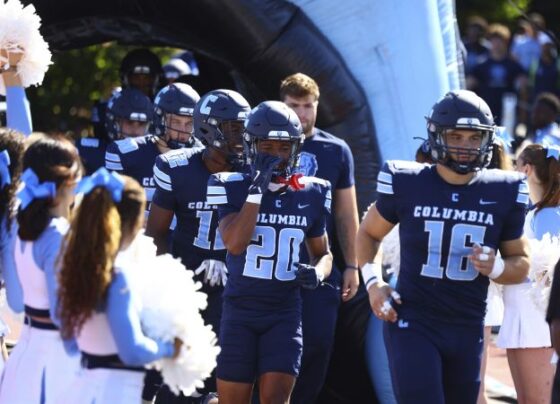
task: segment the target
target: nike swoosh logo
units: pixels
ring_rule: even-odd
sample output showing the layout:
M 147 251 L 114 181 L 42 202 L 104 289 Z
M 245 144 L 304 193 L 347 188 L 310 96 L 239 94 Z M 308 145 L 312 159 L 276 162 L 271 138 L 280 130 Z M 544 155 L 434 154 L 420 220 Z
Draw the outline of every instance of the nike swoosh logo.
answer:
M 311 205 L 309 204 L 303 204 L 303 205 L 298 203 L 298 207 L 299 209 L 303 209 Z
M 480 199 L 479 202 L 480 205 L 488 205 L 495 204 L 498 202 L 496 201 L 486 201 L 482 199 Z

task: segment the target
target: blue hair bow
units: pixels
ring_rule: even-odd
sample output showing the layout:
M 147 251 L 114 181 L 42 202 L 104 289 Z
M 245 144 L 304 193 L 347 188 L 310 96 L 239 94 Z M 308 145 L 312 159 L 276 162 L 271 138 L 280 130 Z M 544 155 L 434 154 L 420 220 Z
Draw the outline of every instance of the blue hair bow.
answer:
M 559 148 L 556 146 L 550 146 L 546 148 L 547 153 L 546 157 L 547 159 L 551 157 L 555 158 L 558 162 L 560 159 L 560 148 Z
M 27 168 L 22 175 L 21 179 L 23 183 L 23 188 L 19 191 L 17 195 L 20 202 L 21 209 L 25 209 L 33 200 L 37 199 L 54 198 L 56 195 L 56 185 L 54 182 L 48 181 L 40 183 L 38 178 L 34 171 L 30 168 Z
M 11 184 L 11 179 L 9 171 L 9 167 L 11 163 L 9 154 L 7 150 L 3 150 L 0 154 L 0 189 L 3 189 L 7 185 Z
M 95 188 L 99 186 L 106 188 L 110 192 L 112 200 L 115 202 L 120 202 L 122 197 L 122 192 L 124 188 L 124 179 L 119 174 L 112 172 L 110 173 L 106 168 L 102 167 L 95 172 L 90 176 L 85 177 L 79 182 L 75 190 L 75 194 L 82 193 L 87 194 Z

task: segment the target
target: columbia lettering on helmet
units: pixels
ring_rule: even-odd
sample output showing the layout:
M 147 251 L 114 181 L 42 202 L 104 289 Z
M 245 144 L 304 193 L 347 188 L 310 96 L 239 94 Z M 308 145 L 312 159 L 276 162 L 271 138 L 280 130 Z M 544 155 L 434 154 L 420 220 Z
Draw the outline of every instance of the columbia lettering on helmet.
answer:
M 448 167 L 460 174 L 465 174 L 486 167 L 490 162 L 492 155 L 492 147 L 496 128 L 491 110 L 485 101 L 473 92 L 465 90 L 450 91 L 433 106 L 430 116 L 426 118 L 429 144 L 432 155 L 435 161 Z M 449 147 L 446 142 L 445 135 L 448 131 L 456 129 L 478 131 L 483 137 L 479 148 Z M 457 161 L 451 157 L 452 153 L 456 155 L 467 155 L 472 158 L 467 161 Z

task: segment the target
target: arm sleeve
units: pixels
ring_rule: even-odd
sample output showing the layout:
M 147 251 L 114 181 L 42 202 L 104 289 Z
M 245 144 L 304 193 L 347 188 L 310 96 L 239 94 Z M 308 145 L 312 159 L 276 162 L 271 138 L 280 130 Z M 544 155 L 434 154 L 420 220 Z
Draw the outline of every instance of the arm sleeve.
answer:
M 6 113 L 7 117 L 7 127 L 18 131 L 27 136 L 32 133 L 32 123 L 29 103 L 23 87 L 6 87 L 6 99 L 7 109 Z
M 337 189 L 344 189 L 349 188 L 355 184 L 354 175 L 354 162 L 352 154 L 350 149 L 346 143 L 342 141 L 341 154 L 341 172 L 339 178 L 338 183 L 333 185 Z
M 46 279 L 49 303 L 50 318 L 56 326 L 60 326 L 60 321 L 57 314 L 58 302 L 57 296 L 58 288 L 57 275 L 59 271 L 59 265 L 58 258 L 64 235 L 59 229 L 53 226 L 49 226 L 36 242 L 33 244 L 33 252 L 35 260 L 40 268 L 44 271 Z
M 376 203 L 376 208 L 384 219 L 394 224 L 399 223 L 397 208 L 397 202 L 394 191 L 395 187 L 393 174 L 386 163 L 378 174 L 377 183 L 377 190 L 379 197 Z
M 2 246 L 1 244 L 0 249 L 2 256 L 2 274 L 6 289 L 6 295 L 8 304 L 11 310 L 17 313 L 21 313 L 24 309 L 23 296 L 23 291 L 18 277 L 14 254 L 15 240 L 17 229 L 16 223 L 12 223 L 9 233 L 6 224 L 5 218 L 2 222 L 2 235 L 0 235 Z
M 217 175 L 211 175 L 208 180 L 207 197 L 207 203 L 214 205 L 217 205 L 218 211 L 218 216 L 219 220 L 232 213 L 239 212 L 241 209 L 245 200 L 241 191 L 238 192 L 230 185 L 235 184 L 244 184 L 244 182 L 233 182 L 229 183 L 221 180 Z M 245 199 L 247 195 L 245 191 Z
M 153 197 L 152 202 L 160 207 L 171 211 L 175 211 L 175 200 L 173 186 L 169 166 L 163 159 L 161 155 L 156 158 L 156 161 L 153 168 L 153 176 L 156 187 Z
M 130 288 L 125 276 L 122 272 L 117 272 L 114 277 L 108 291 L 106 312 L 108 319 L 118 350 L 119 356 L 124 363 L 131 366 L 141 366 L 163 357 L 173 357 L 174 347 L 172 342 L 165 342 L 153 340 L 145 335 L 142 330 L 139 315 L 137 310 L 134 306 L 132 301 Z
M 105 157 L 105 166 L 108 170 L 113 171 L 122 171 L 124 170 L 121 159 L 121 156 L 118 150 L 118 147 L 114 141 L 113 143 L 109 144 L 106 150 Z
M 523 231 L 525 220 L 525 216 L 529 200 L 528 187 L 525 181 L 520 181 L 515 191 L 515 201 L 511 210 L 506 216 L 503 227 L 500 239 L 503 241 L 507 241 L 519 239 L 523 235 Z
M 555 267 L 553 280 L 551 288 L 550 295 L 549 303 L 546 315 L 546 320 L 549 324 L 555 319 L 560 318 L 560 262 L 559 260 Z
M 556 208 L 546 208 L 534 214 L 534 219 L 532 223 L 532 229 L 536 238 L 540 240 L 548 233 L 553 237 L 560 235 L 560 209 Z

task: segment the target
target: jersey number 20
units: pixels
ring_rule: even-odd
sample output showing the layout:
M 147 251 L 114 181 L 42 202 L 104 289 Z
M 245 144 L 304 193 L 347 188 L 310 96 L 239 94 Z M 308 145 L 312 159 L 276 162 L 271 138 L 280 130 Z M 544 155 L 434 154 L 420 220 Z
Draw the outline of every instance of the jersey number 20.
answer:
M 475 279 L 479 274 L 474 267 L 468 258 L 472 251 L 472 243 L 483 244 L 486 227 L 467 224 L 455 224 L 452 229 L 449 250 L 445 272 L 447 278 L 460 281 L 470 281 Z M 444 227 L 444 222 L 440 221 L 425 221 L 425 231 L 429 233 L 428 250 L 428 258 L 427 263 L 422 266 L 421 275 L 433 278 L 443 279 L 444 269 L 441 265 L 442 261 L 442 242 Z
M 304 239 L 304 233 L 301 229 L 293 228 L 282 228 L 278 234 L 275 228 L 267 226 L 256 226 L 252 240 L 260 244 L 250 244 L 247 249 L 246 258 L 243 274 L 245 276 L 262 279 L 272 279 L 273 275 L 277 280 L 284 281 L 290 281 L 295 279 L 295 265 L 299 260 L 300 245 Z

